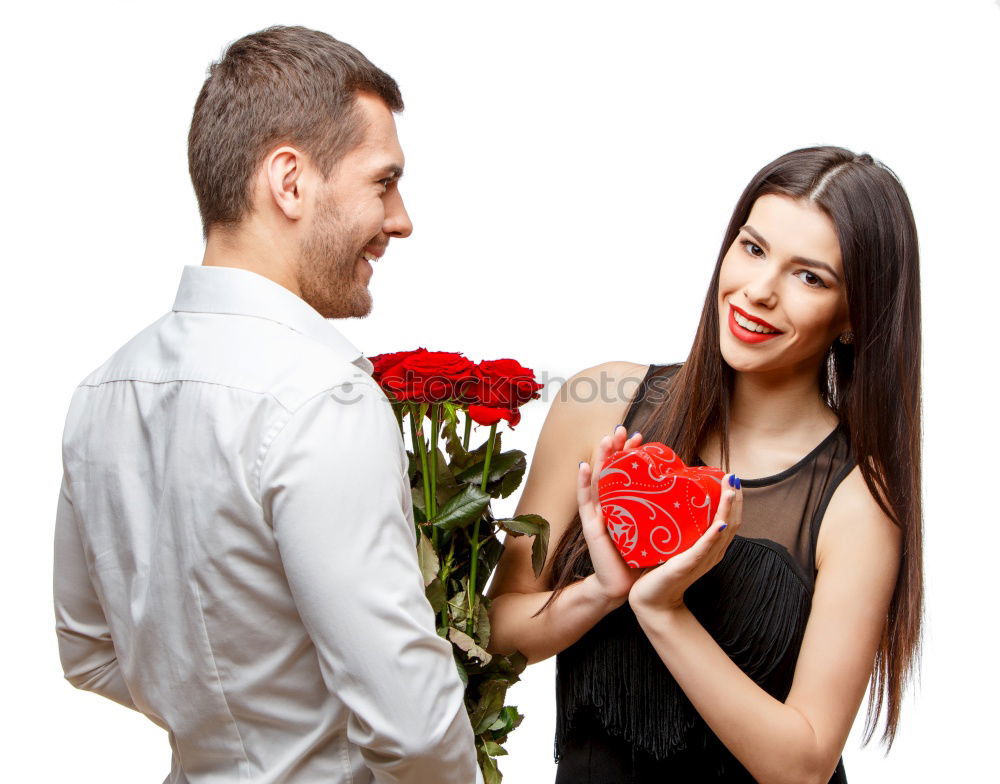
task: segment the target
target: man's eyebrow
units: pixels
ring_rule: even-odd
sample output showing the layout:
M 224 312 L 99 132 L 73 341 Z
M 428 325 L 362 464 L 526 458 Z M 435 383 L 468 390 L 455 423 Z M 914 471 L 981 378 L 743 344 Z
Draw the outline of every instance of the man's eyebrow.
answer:
M 810 267 L 823 269 L 830 273 L 836 281 L 840 282 L 840 278 L 832 267 L 827 263 L 799 256 L 794 256 L 790 260 L 795 263 Z M 748 224 L 741 227 L 741 231 L 743 231 L 750 235 L 755 241 L 759 245 L 766 251 L 770 252 L 770 246 L 766 239 L 761 235 L 751 226 Z
M 383 176 L 379 178 L 390 178 L 394 180 L 400 179 L 403 175 L 403 168 L 396 164 L 388 164 L 378 171 Z

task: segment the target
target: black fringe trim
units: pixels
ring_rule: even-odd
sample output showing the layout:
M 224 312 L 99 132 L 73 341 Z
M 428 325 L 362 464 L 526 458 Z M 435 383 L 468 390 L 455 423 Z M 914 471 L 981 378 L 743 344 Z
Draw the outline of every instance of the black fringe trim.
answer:
M 587 634 L 556 657 L 556 735 L 553 754 L 557 763 L 581 712 L 594 715 L 609 734 L 621 737 L 658 761 L 673 758 L 714 760 L 717 776 L 739 765 L 694 708 L 652 646 L 627 603 L 598 622 Z M 773 548 L 781 546 L 736 536 L 721 561 L 686 591 L 685 603 L 740 669 L 771 694 L 782 701 L 787 697 L 811 604 L 811 594 L 783 555 Z

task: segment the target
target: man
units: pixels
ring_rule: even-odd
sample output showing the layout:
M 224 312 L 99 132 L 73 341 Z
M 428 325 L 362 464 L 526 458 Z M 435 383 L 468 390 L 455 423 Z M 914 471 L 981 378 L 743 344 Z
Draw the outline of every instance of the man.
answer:
M 412 228 L 397 187 L 404 164 L 392 114 L 403 107 L 396 83 L 353 48 L 312 29 L 274 27 L 235 41 L 211 69 L 196 103 L 189 136 L 189 165 L 207 239 L 203 266 L 185 266 L 172 310 L 130 340 L 75 389 L 63 436 L 64 473 L 57 513 L 54 592 L 60 653 L 67 680 L 140 711 L 168 731 L 174 756 L 168 782 L 368 782 L 469 784 L 481 780 L 451 645 L 437 635 L 416 560 L 411 499 L 402 436 L 385 397 L 370 375 L 373 365 L 326 319 L 367 316 L 372 306 L 367 281 L 391 238 L 407 238 Z

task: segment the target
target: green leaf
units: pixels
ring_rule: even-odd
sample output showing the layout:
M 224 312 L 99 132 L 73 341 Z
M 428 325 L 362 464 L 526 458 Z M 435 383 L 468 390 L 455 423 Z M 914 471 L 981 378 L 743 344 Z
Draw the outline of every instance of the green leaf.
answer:
M 494 483 L 510 472 L 518 470 L 522 476 L 526 466 L 525 452 L 518 450 L 512 450 L 504 453 L 494 453 L 491 457 L 489 472 L 487 483 Z M 482 459 L 478 460 L 458 474 L 456 479 L 466 482 L 481 483 L 483 471 L 485 466 L 485 454 Z
M 468 456 L 471 462 L 479 462 L 481 465 L 485 458 L 489 439 L 488 436 L 480 446 L 468 452 Z M 502 432 L 498 430 L 495 435 L 493 452 L 494 456 L 498 455 L 501 451 L 501 438 Z
M 502 554 L 504 545 L 498 538 L 494 536 L 482 539 L 483 533 L 482 526 L 480 532 L 482 541 L 480 545 L 479 556 L 480 563 L 479 570 L 477 574 L 477 582 L 484 586 L 494 571 L 499 561 Z
M 501 711 L 501 714 L 495 722 L 488 727 L 488 731 L 497 732 L 501 730 L 508 731 L 506 728 L 507 727 L 507 723 L 504 716 Z
M 480 734 L 496 721 L 501 712 L 508 684 L 499 680 L 488 680 L 480 686 L 480 698 L 470 717 L 475 734 Z
M 541 516 L 532 514 L 525 514 L 510 518 L 500 518 L 495 521 L 501 528 L 514 536 L 527 535 L 537 535 L 541 529 L 541 523 L 547 523 Z
M 490 496 L 474 485 L 466 485 L 463 490 L 452 497 L 439 511 L 432 522 L 438 528 L 449 531 L 465 526 L 480 518 L 489 505 Z
M 434 612 L 437 613 L 444 607 L 446 600 L 446 593 L 444 585 L 439 578 L 435 576 L 431 582 L 425 586 L 425 594 Z
M 513 536 L 530 535 L 534 537 L 532 545 L 532 566 L 536 577 L 540 576 L 547 556 L 549 540 L 549 524 L 543 517 L 533 514 L 527 514 L 509 518 L 497 519 L 496 524 Z
M 414 521 L 417 526 L 421 525 L 427 522 L 426 515 L 423 509 L 418 507 L 413 508 Z
M 466 672 L 465 668 L 461 662 L 456 657 L 455 660 L 456 667 L 458 671 L 459 676 L 465 688 L 468 688 L 468 676 Z
M 488 606 L 482 605 L 477 595 L 476 606 L 474 611 L 475 623 L 474 634 L 476 639 L 483 648 L 488 647 L 490 639 L 491 633 L 488 611 Z
M 453 472 L 458 472 L 467 467 L 470 461 L 469 454 L 464 448 L 462 444 L 462 435 L 459 431 L 458 422 L 454 422 L 446 421 L 443 427 L 442 432 L 445 443 L 445 449 L 451 460 L 450 465 Z
M 445 504 L 461 489 L 453 474 L 444 454 L 438 449 L 436 453 L 437 464 L 435 477 L 436 481 L 435 495 L 439 508 Z
M 459 408 L 456 404 L 448 400 L 446 400 L 441 402 L 441 418 L 442 422 L 450 421 L 453 422 L 457 422 L 457 415 L 456 413 Z
M 463 632 L 451 626 L 448 631 L 448 637 L 455 645 L 465 652 L 470 659 L 476 659 L 484 665 L 489 663 L 493 656 L 477 644 L 473 639 Z
M 467 620 L 467 594 L 465 590 L 462 590 L 450 597 L 447 602 L 449 607 L 449 613 L 452 623 L 463 628 Z M 467 583 L 467 578 L 463 578 L 463 585 Z
M 484 748 L 487 753 L 488 754 L 493 757 L 508 755 L 508 752 L 500 745 L 493 741 L 484 741 Z
M 484 784 L 502 784 L 502 777 L 493 758 L 487 755 L 483 760 L 481 767 Z
M 549 541 L 549 523 L 543 519 L 539 522 L 540 530 L 534 537 L 532 544 L 532 565 L 534 574 L 536 578 L 540 576 L 543 570 L 547 556 Z
M 506 474 L 500 479 L 499 483 L 495 483 L 487 488 L 491 495 L 506 498 L 520 486 L 525 470 L 525 466 L 520 466 Z
M 494 661 L 497 666 L 497 672 L 504 673 L 514 677 L 509 679 L 512 684 L 519 680 L 518 676 L 527 668 L 527 659 L 525 655 L 519 651 L 515 651 L 511 654 L 500 656 L 495 656 Z
M 516 706 L 505 706 L 500 713 L 505 722 L 509 724 L 508 732 L 520 725 L 523 720 L 523 715 L 518 712 Z
M 422 482 L 417 485 L 411 487 L 412 505 L 416 516 L 417 509 L 424 513 L 426 508 L 422 486 Z M 423 518 L 426 520 L 426 513 Z
M 418 564 L 423 578 L 425 587 L 429 585 L 438 575 L 440 568 L 440 564 L 438 556 L 434 549 L 430 539 L 421 532 L 417 546 Z
M 408 461 L 407 473 L 412 485 L 418 473 L 419 473 L 420 465 L 419 457 L 415 455 L 412 451 L 406 450 Z

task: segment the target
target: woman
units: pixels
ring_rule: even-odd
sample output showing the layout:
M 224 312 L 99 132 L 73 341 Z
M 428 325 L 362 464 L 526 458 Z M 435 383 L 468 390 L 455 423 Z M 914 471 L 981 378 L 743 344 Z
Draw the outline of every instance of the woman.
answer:
M 841 753 L 871 676 L 866 743 L 887 704 L 885 738 L 892 748 L 903 688 L 918 654 L 922 607 L 920 470 L 920 310 L 917 238 L 908 199 L 892 172 L 872 159 L 834 146 L 791 151 L 760 170 L 742 194 L 726 232 L 690 355 L 681 366 L 610 362 L 576 374 L 549 410 L 517 511 L 545 516 L 557 547 L 535 580 L 526 538 L 509 539 L 490 592 L 493 651 L 521 650 L 532 663 L 557 653 L 557 782 L 677 781 L 846 782 Z M 610 540 L 596 498 L 594 471 L 611 451 L 639 445 L 643 440 L 669 444 L 687 464 L 718 465 L 729 472 L 715 523 L 689 550 L 652 569 L 629 569 Z M 636 394 L 573 398 L 581 383 L 607 385 L 609 381 Z

